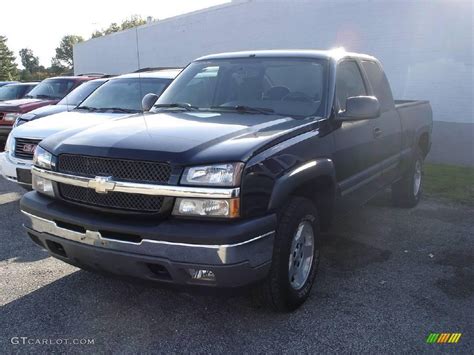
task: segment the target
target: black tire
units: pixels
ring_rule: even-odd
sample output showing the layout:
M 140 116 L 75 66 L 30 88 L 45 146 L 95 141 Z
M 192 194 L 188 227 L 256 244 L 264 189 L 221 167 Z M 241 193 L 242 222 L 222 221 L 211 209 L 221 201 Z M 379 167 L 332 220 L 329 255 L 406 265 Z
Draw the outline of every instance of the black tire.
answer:
M 420 149 L 418 148 L 408 170 L 408 171 L 402 179 L 393 184 L 391 189 L 392 195 L 392 201 L 395 206 L 400 207 L 411 208 L 417 205 L 421 198 L 423 190 L 423 166 L 424 156 Z M 421 169 L 419 177 L 420 179 L 419 186 L 417 189 L 415 182 L 418 175 L 418 169 Z
M 269 307 L 277 311 L 286 312 L 294 310 L 300 306 L 309 296 L 318 268 L 320 252 L 319 243 L 319 223 L 317 210 L 314 205 L 310 200 L 298 197 L 294 197 L 289 202 L 287 206 L 280 215 L 275 237 L 272 264 L 269 274 L 262 284 L 257 287 L 254 294 L 259 304 Z M 292 284 L 294 277 L 290 282 L 289 268 L 290 255 L 294 236 L 301 224 L 311 225 L 314 237 L 313 240 L 313 256 L 311 262 L 306 262 L 310 267 L 306 280 L 296 290 Z

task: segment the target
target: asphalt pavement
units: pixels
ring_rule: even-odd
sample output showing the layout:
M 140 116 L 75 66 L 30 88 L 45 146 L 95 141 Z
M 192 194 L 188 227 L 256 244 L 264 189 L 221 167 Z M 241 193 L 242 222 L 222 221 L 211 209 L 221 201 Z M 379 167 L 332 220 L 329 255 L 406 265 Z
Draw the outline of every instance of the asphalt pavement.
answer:
M 297 311 L 287 314 L 276 314 L 256 306 L 245 294 L 233 295 L 195 294 L 116 279 L 83 271 L 52 258 L 29 240 L 21 226 L 24 218 L 19 211 L 19 200 L 24 191 L 15 185 L 0 178 L 0 353 L 33 352 L 125 352 L 274 353 L 289 352 L 293 353 L 366 352 L 370 353 L 431 352 L 474 353 L 474 209 L 433 199 L 424 199 L 416 208 L 407 210 L 392 208 L 386 193 L 350 215 L 338 219 L 331 231 L 322 237 L 323 253 L 316 284 L 308 301 Z M 457 344 L 426 344 L 426 338 L 431 333 L 463 333 Z

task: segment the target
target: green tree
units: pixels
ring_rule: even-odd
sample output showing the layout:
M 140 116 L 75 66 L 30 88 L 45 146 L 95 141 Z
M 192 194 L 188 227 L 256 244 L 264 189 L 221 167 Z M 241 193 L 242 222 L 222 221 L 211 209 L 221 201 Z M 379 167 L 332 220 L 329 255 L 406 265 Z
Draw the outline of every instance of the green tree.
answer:
M 19 51 L 19 54 L 23 67 L 31 73 L 38 71 L 39 67 L 39 59 L 36 55 L 35 57 L 32 50 L 27 48 L 24 48 Z
M 83 38 L 81 36 L 71 35 L 67 35 L 62 38 L 59 47 L 56 48 L 56 54 L 52 61 L 52 66 L 62 67 L 68 70 L 73 69 L 73 46 L 78 43 L 83 41 Z
M 146 24 L 146 20 L 141 17 L 138 15 L 132 15 L 130 18 L 123 21 L 122 22 L 120 26 L 122 31 L 123 30 L 124 30 L 140 26 Z
M 0 36 L 0 81 L 13 80 L 17 79 L 18 72 L 17 65 L 15 62 L 15 58 L 14 54 L 8 47 L 6 43 L 8 39 L 4 36 Z
M 99 37 L 124 30 L 137 27 L 146 24 L 146 20 L 141 17 L 142 16 L 137 15 L 133 15 L 128 18 L 122 21 L 120 25 L 114 22 L 109 25 L 106 29 L 98 30 L 91 34 L 91 38 L 95 38 Z

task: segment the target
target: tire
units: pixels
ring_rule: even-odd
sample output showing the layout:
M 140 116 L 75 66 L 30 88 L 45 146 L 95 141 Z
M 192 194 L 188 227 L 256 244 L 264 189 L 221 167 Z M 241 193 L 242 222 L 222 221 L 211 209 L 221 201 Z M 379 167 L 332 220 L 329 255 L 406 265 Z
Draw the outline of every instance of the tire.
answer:
M 317 210 L 311 201 L 305 198 L 293 197 L 279 216 L 279 221 L 276 231 L 271 269 L 266 279 L 255 289 L 255 295 L 258 303 L 280 312 L 288 312 L 296 309 L 308 298 L 317 272 L 320 257 L 319 238 L 319 223 Z M 301 248 L 304 243 L 305 248 Z
M 393 184 L 391 189 L 392 193 L 392 201 L 394 205 L 400 207 L 411 208 L 417 205 L 421 198 L 423 190 L 423 165 L 424 157 L 419 147 L 416 152 L 413 160 L 411 163 L 408 171 L 402 179 Z

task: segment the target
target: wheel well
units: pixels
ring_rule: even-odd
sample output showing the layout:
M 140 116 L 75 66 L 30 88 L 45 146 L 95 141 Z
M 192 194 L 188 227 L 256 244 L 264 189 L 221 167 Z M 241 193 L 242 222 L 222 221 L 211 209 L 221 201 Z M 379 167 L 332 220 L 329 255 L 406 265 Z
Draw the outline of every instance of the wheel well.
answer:
M 329 176 L 321 176 L 311 180 L 297 187 L 292 194 L 294 196 L 302 197 L 310 199 L 315 205 L 318 211 L 321 227 L 321 229 L 326 230 L 332 220 L 335 197 L 335 185 L 333 179 Z
M 428 153 L 429 149 L 429 138 L 428 133 L 423 133 L 420 137 L 419 142 L 418 140 L 418 145 L 423 154 L 424 157 L 426 157 Z

